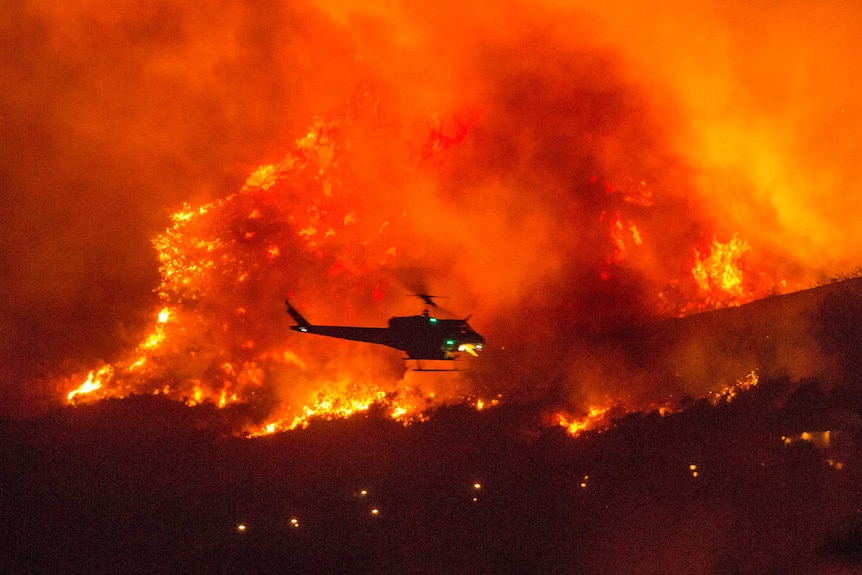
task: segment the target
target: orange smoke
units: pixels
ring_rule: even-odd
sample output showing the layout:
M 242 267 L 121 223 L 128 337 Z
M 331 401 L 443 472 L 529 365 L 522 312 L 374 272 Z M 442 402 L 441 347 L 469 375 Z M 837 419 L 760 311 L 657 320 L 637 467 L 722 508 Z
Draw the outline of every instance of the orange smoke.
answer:
M 256 7 L 226 0 L 213 10 L 169 2 L 150 5 L 94 2 L 4 6 L 1 134 L 9 145 L 0 160 L 4 180 L 3 279 L 3 404 L 14 413 L 31 404 L 55 402 L 85 382 L 96 364 L 113 368 L 96 393 L 162 392 L 224 404 L 258 403 L 261 421 L 279 406 L 300 411 L 324 384 L 356 391 L 361 398 L 410 389 L 399 357 L 384 350 L 290 335 L 280 302 L 290 292 L 312 321 L 380 326 L 392 315 L 415 313 L 401 294 L 421 288 L 450 295 L 453 308 L 492 342 L 472 373 L 452 384 L 418 384 L 424 401 L 431 389 L 449 399 L 473 392 L 547 397 L 580 404 L 601 382 L 575 367 L 580 334 L 610 331 L 666 314 L 746 301 L 784 283 L 792 290 L 858 264 L 857 152 L 862 131 L 855 78 L 842 68 L 859 52 L 859 9 L 851 6 L 756 6 L 698 1 L 657 12 L 644 2 L 443 3 L 432 6 L 332 2 Z M 729 238 L 748 248 L 738 260 L 719 255 Z M 58 390 L 57 376 L 78 373 Z

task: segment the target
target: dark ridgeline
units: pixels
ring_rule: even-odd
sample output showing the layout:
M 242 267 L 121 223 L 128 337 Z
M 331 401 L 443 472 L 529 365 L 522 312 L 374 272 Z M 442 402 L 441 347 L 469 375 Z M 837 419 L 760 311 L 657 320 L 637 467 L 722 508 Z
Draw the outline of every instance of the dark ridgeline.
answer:
M 801 378 L 763 377 L 760 384 L 728 401 L 691 400 L 677 414 L 631 413 L 607 430 L 571 438 L 560 428 L 543 426 L 544 404 L 505 404 L 479 412 L 465 405 L 440 408 L 425 422 L 405 427 L 374 409 L 346 420 L 312 422 L 309 428 L 251 440 L 234 436 L 241 413 L 204 404 L 193 408 L 155 396 L 137 396 L 57 411 L 35 420 L 0 420 L 0 481 L 3 485 L 0 572 L 9 573 L 645 573 L 808 573 L 840 565 L 862 566 L 862 418 L 862 373 L 858 364 L 860 304 L 854 289 L 819 291 L 809 334 L 830 370 Z M 704 317 L 678 321 L 677 325 L 730 320 Z M 785 306 L 781 299 L 762 305 Z M 723 314 L 739 318 L 740 309 Z

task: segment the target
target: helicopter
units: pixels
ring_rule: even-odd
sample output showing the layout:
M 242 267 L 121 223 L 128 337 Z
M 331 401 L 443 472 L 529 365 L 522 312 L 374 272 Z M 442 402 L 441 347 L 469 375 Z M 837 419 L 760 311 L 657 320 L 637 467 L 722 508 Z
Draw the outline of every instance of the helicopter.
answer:
M 440 319 L 430 313 L 430 308 L 438 306 L 432 299 L 439 296 L 423 294 L 407 294 L 421 299 L 426 304 L 421 315 L 394 317 L 390 318 L 388 327 L 362 327 L 319 325 L 312 324 L 293 307 L 289 300 L 285 301 L 288 313 L 296 323 L 291 329 L 298 332 L 383 345 L 406 352 L 406 360 L 456 360 L 459 356 L 458 352 L 466 352 L 474 356 L 483 348 L 484 338 L 470 327 L 467 323 L 471 315 L 464 319 Z M 431 371 L 421 369 L 421 364 L 418 371 Z

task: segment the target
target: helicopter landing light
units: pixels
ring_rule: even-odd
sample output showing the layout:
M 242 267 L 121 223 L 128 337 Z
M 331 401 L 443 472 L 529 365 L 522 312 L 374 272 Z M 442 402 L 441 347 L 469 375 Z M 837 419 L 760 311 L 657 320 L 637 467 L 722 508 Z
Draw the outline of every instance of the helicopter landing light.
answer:
M 475 350 L 481 350 L 482 344 L 463 343 L 458 347 L 458 351 L 465 351 L 475 357 L 479 357 Z

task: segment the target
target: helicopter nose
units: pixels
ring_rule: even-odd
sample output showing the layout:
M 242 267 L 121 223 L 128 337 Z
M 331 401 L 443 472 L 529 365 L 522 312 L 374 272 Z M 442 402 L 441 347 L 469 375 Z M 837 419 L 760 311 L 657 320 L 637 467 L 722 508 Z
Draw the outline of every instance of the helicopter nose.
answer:
M 464 342 L 459 346 L 458 350 L 463 352 L 465 351 L 471 355 L 478 357 L 477 352 L 482 350 L 484 341 L 484 338 L 476 332 L 471 332 Z
M 465 351 L 474 357 L 478 357 L 477 351 L 481 349 L 481 344 L 465 343 L 458 346 L 458 351 L 465 352 Z

